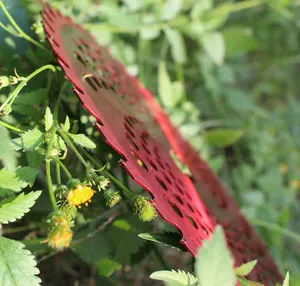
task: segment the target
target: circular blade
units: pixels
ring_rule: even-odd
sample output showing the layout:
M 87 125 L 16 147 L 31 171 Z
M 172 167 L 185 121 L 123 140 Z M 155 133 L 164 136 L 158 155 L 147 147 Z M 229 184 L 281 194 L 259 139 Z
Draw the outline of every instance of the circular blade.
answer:
M 149 192 L 153 199 L 153 204 L 162 218 L 176 227 L 182 234 L 182 244 L 195 256 L 198 248 L 202 243 L 203 239 L 209 238 L 215 225 L 220 223 L 225 231 L 228 243 L 237 265 L 258 258 L 258 264 L 249 276 L 253 280 L 270 285 L 282 281 L 282 277 L 264 245 L 253 229 L 241 214 L 238 207 L 209 168 L 205 162 L 200 159 L 196 151 L 182 137 L 148 91 L 142 87 L 136 79 L 128 74 L 122 64 L 111 56 L 106 48 L 99 46 L 91 35 L 79 25 L 73 23 L 69 17 L 62 16 L 60 12 L 53 9 L 47 5 L 42 13 L 44 26 L 47 38 L 66 76 L 74 84 L 74 91 L 84 106 L 97 120 L 96 126 L 110 145 L 122 156 L 123 160 L 122 164 L 134 180 Z M 189 167 L 193 175 L 192 180 L 180 171 L 170 156 L 170 150 L 174 150 L 175 154 Z

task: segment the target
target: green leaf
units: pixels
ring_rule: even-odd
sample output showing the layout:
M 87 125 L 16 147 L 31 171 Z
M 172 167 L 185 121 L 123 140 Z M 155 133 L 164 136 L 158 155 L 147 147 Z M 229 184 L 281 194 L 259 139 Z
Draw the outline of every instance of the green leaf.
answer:
M 18 168 L 16 171 L 16 175 L 19 179 L 20 180 L 28 183 L 30 187 L 32 187 L 35 181 L 37 175 L 39 171 L 39 169 L 33 168 L 26 166 L 24 167 Z
M 137 11 L 144 7 L 145 3 L 145 0 L 123 0 L 123 1 L 129 9 L 131 11 Z
M 223 64 L 225 56 L 225 48 L 224 39 L 221 33 L 217 32 L 210 32 L 212 33 L 207 33 L 202 36 L 201 38 L 201 42 L 205 51 L 212 61 L 219 65 Z
M 256 265 L 257 264 L 257 260 L 252 260 L 254 261 L 251 261 L 247 263 L 243 264 L 235 269 L 235 272 L 237 276 L 247 276 L 253 269 Z
M 2 126 L 0 126 L 0 139 L 1 137 L 0 144 L 0 159 L 2 159 L 3 165 L 9 170 L 15 169 L 17 162 L 15 154 L 15 153 L 10 143 L 11 141 L 9 133 L 7 129 Z
M 159 26 L 155 25 L 154 25 L 157 20 L 155 16 L 152 14 L 146 14 L 143 18 L 143 24 L 140 29 L 140 35 L 142 39 L 147 40 L 152 40 L 156 38 L 160 35 L 161 29 Z
M 289 283 L 290 280 L 289 277 L 289 273 L 288 271 L 286 275 L 282 286 L 289 286 L 290 285 L 290 281 Z
M 136 217 L 132 215 L 123 215 L 116 219 L 110 226 L 107 232 L 107 237 L 112 243 L 114 247 L 114 254 L 112 259 L 116 262 L 122 264 L 128 263 L 132 255 L 138 252 L 141 247 L 145 244 L 145 241 L 139 238 L 138 234 L 142 232 L 149 232 L 149 224 L 143 223 L 136 219 Z
M 151 279 L 164 281 L 166 284 L 164 285 L 171 286 L 191 286 L 198 285 L 197 282 L 198 281 L 196 277 L 195 278 L 192 274 L 179 270 L 177 272 L 174 270 L 170 271 L 157 271 L 151 274 L 150 277 Z
M 97 269 L 100 276 L 110 277 L 113 273 L 121 267 L 121 265 L 113 260 L 108 258 L 100 261 L 96 264 Z
M 24 105 L 29 105 L 31 106 L 44 103 L 47 98 L 47 90 L 45 89 L 36 89 L 38 90 L 30 91 L 31 92 L 20 93 L 18 97 L 15 99 L 14 104 L 20 105 L 24 108 L 25 108 Z
M 226 147 L 232 145 L 242 138 L 241 137 L 245 134 L 244 131 L 237 129 L 225 129 L 219 128 L 221 129 L 215 129 L 206 133 L 203 138 L 208 144 L 217 147 Z
M 21 189 L 26 187 L 27 185 L 27 183 L 22 181 L 19 179 L 14 171 L 9 171 L 3 168 L 3 169 L 0 170 L 0 188 L 7 189 L 17 192 L 22 190 Z
M 204 241 L 202 247 L 199 248 L 195 264 L 195 272 L 201 286 L 235 286 L 236 278 L 234 268 L 234 261 L 227 247 L 224 232 L 220 226 L 216 226 L 214 233 L 209 241 Z
M 41 279 L 35 275 L 40 273 L 37 267 L 36 269 L 36 262 L 33 256 L 29 250 L 24 249 L 25 245 L 19 242 L 9 239 L 0 236 L 0 285 L 29 286 L 35 286 L 40 285 Z
M 177 249 L 182 251 L 186 251 L 186 248 L 178 242 L 182 239 L 180 238 L 182 238 L 180 234 L 175 232 L 164 232 L 162 233 L 151 233 L 153 234 L 147 233 L 142 233 L 138 235 L 141 238 L 150 241 L 166 245 Z
M 257 41 L 249 29 L 245 27 L 241 26 L 231 26 L 223 31 L 223 35 L 225 40 L 226 48 L 226 52 L 228 56 L 233 55 L 239 53 L 248 53 L 248 52 L 256 49 L 258 45 Z
M 53 115 L 49 107 L 47 106 L 44 118 L 45 118 L 45 131 L 49 131 L 51 128 L 53 124 Z
M 121 10 L 119 6 L 114 3 L 110 2 L 106 2 L 101 4 L 101 13 L 107 17 L 108 21 L 111 25 L 117 26 L 127 30 L 133 32 L 137 31 L 140 24 L 139 18 L 138 15 L 131 15 L 127 14 L 122 11 Z
M 165 21 L 170 20 L 176 17 L 178 13 L 179 13 L 182 7 L 182 0 L 166 0 L 168 1 L 164 1 L 164 3 L 162 15 L 161 19 Z
M 158 87 L 160 98 L 164 107 L 169 108 L 175 107 L 174 106 L 175 102 L 173 97 L 172 90 L 172 86 L 166 67 L 164 63 L 162 61 L 159 66 L 158 81 L 159 86 Z
M 12 140 L 12 143 L 15 149 L 15 150 L 19 150 L 23 149 L 27 151 L 32 151 L 37 149 L 41 144 L 43 140 L 43 133 L 39 130 L 36 128 L 34 128 L 22 134 L 21 134 L 20 138 L 19 138 Z
M 227 102 L 230 106 L 238 111 L 242 111 L 240 112 L 246 111 L 250 111 L 254 110 L 255 106 L 251 98 L 251 97 L 241 90 L 233 89 L 229 89 L 226 94 L 226 96 L 225 98 Z
M 44 157 L 43 155 L 36 151 L 30 151 L 26 152 L 27 159 L 29 167 L 30 167 L 34 169 L 40 169 L 40 167 L 43 161 Z
M 213 0 L 203 0 L 205 1 L 201 1 L 193 6 L 191 13 L 191 17 L 193 20 L 197 20 L 198 19 L 207 11 L 211 9 L 213 4 L 212 1 Z
M 176 82 L 172 82 L 173 100 L 173 105 L 175 106 L 181 102 L 183 102 L 185 97 L 184 96 L 184 87 L 182 82 L 180 81 L 174 81 Z
M 182 35 L 179 31 L 172 29 L 169 28 L 164 30 L 165 33 L 168 41 L 170 44 L 171 48 L 171 52 L 173 60 L 177 63 L 181 64 L 185 64 L 187 60 L 186 49 L 184 40 Z
M 31 192 L 25 195 L 22 193 L 15 198 L 9 198 L 2 201 L 1 200 L 0 207 L 0 223 L 8 223 L 16 221 L 18 219 L 22 218 L 25 214 L 29 212 L 30 208 L 34 205 L 36 200 L 37 200 L 41 193 L 41 191 L 37 191 L 35 192 Z
M 83 134 L 74 134 L 68 133 L 70 137 L 74 140 L 75 143 L 83 147 L 87 148 L 92 149 L 96 148 L 96 146 L 94 142 L 93 142 L 87 137 Z
M 94 229 L 86 229 L 76 234 L 76 236 L 73 241 L 75 243 L 71 245 L 72 252 L 73 250 L 81 259 L 90 264 L 95 264 L 99 261 L 104 259 L 110 256 L 111 246 L 109 242 L 105 237 L 102 231 L 98 231 L 98 232 Z M 75 242 L 79 240 L 79 243 Z M 91 233 L 93 234 L 91 237 Z
M 68 116 L 67 115 L 64 123 L 65 124 L 60 125 L 62 126 L 62 130 L 65 132 L 68 132 L 70 128 L 70 121 Z

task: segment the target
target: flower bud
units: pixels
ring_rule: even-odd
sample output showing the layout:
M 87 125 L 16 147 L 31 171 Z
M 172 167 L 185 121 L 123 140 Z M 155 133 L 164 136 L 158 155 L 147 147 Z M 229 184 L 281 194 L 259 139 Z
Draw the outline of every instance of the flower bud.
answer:
M 157 215 L 157 214 L 154 208 L 147 198 L 142 196 L 135 196 L 132 200 L 132 206 L 134 214 L 138 215 L 139 219 L 143 222 L 147 222 L 153 220 Z
M 105 176 L 102 176 L 98 177 L 96 182 L 99 189 L 101 190 L 105 190 L 108 186 L 110 182 L 110 180 L 109 179 L 104 177 Z
M 106 201 L 106 205 L 111 208 L 113 207 L 120 202 L 121 198 L 122 199 L 119 193 L 120 192 L 116 192 L 111 189 L 108 189 L 104 191 L 104 197 Z
M 61 211 L 56 211 L 58 212 L 53 213 L 47 222 L 48 222 L 49 226 L 48 238 L 46 241 L 50 247 L 56 248 L 57 249 L 61 249 L 69 246 L 71 242 L 73 235 L 73 231 L 72 233 L 71 227 L 73 223 L 65 214 L 65 213 Z
M 0 76 L 0 89 L 2 88 L 10 85 L 10 81 L 8 76 Z

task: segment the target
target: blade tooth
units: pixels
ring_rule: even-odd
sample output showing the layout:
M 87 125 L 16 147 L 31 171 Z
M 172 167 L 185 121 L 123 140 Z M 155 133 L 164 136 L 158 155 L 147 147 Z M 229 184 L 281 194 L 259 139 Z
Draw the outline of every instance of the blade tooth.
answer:
M 63 59 L 59 54 L 57 57 L 57 60 L 60 65 L 65 67 L 66 68 L 70 68 L 70 67 L 65 59 Z
M 55 31 L 51 24 L 49 23 L 48 18 L 44 17 L 46 18 L 43 18 L 43 20 L 44 28 L 45 28 L 52 31 L 54 34 Z

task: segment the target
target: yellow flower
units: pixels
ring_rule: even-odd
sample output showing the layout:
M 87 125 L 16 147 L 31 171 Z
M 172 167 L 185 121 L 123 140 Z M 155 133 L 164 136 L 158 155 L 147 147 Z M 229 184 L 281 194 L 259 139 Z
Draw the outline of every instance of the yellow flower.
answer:
M 295 179 L 291 181 L 291 187 L 294 189 L 300 189 L 300 180 L 297 180 Z
M 58 249 L 61 249 L 69 246 L 72 240 L 73 234 L 71 228 L 73 225 L 73 221 L 68 218 L 65 214 L 64 212 L 59 210 L 59 211 L 52 213 L 50 217 L 47 222 L 48 222 L 49 226 L 48 236 L 47 240 L 46 240 L 42 242 L 47 242 L 50 247 Z
M 70 204 L 74 207 L 76 207 L 81 208 L 81 204 L 85 204 L 87 206 L 90 201 L 91 203 L 91 198 L 92 198 L 95 192 L 93 189 L 87 186 L 78 185 L 73 188 L 73 190 L 72 188 L 68 194 L 67 199 Z
M 288 171 L 288 166 L 285 164 L 280 164 L 279 169 L 280 167 L 280 171 L 282 174 L 286 174 Z
M 55 226 L 50 232 L 48 235 L 48 245 L 53 248 L 59 249 L 67 247 L 69 247 L 71 241 L 73 236 L 73 233 L 70 228 L 62 226 Z

